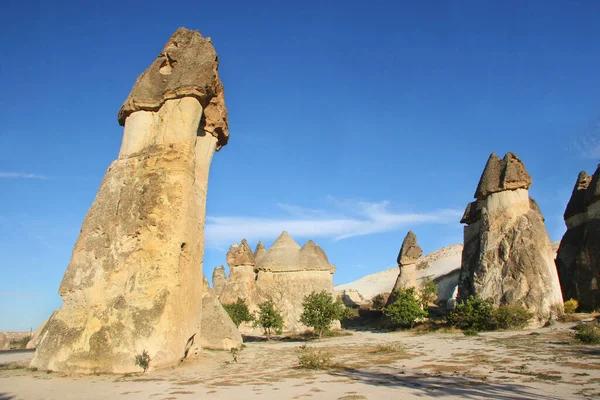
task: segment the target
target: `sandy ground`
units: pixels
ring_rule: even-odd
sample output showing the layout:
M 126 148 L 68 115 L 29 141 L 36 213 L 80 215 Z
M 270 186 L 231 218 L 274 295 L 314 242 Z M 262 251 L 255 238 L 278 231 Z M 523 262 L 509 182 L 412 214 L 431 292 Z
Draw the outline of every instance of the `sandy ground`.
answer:
M 485 333 L 472 338 L 459 333 L 430 333 L 417 335 L 410 332 L 391 332 L 349 331 L 351 335 L 309 342 L 309 346 L 331 353 L 336 366 L 328 370 L 308 370 L 298 367 L 298 349 L 302 341 L 247 342 L 236 364 L 228 352 L 204 352 L 202 359 L 186 360 L 178 368 L 127 375 L 68 376 L 53 372 L 32 371 L 25 368 L 33 353 L 0 355 L 0 400 L 17 399 L 209 399 L 299 399 L 303 398 L 356 400 L 363 399 L 415 399 L 425 397 L 443 398 L 546 399 L 573 399 L 600 397 L 600 346 L 587 346 L 575 344 L 568 324 L 559 324 L 551 327 L 526 331 Z

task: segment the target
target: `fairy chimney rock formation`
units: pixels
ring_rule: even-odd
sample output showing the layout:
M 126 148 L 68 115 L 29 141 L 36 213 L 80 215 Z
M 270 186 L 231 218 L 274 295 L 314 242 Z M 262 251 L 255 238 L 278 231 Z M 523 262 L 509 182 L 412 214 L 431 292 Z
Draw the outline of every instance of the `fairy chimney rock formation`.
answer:
M 393 289 L 395 291 L 404 288 L 414 287 L 418 289 L 418 285 L 416 277 L 416 262 L 423 252 L 417 241 L 417 237 L 411 230 L 406 235 L 404 239 L 399 253 L 397 258 L 397 262 L 399 267 L 399 274 Z
M 222 304 L 230 304 L 241 298 L 245 300 L 251 311 L 257 310 L 257 305 L 267 300 L 272 300 L 276 308 L 282 312 L 284 319 L 284 330 L 290 332 L 298 332 L 307 329 L 298 322 L 303 309 L 302 304 L 304 297 L 314 291 L 326 291 L 333 294 L 333 280 L 332 275 L 335 270 L 334 266 L 330 264 L 324 251 L 310 239 L 302 248 L 284 230 L 267 251 L 261 243 L 257 245 L 254 255 L 255 264 L 235 265 L 243 261 L 249 261 L 251 253 L 246 244 L 232 246 L 227 257 L 230 268 L 230 276 L 220 296 Z M 242 324 L 241 329 L 245 332 L 251 333 Z
M 219 297 L 221 294 L 227 283 L 227 278 L 224 266 L 220 265 L 222 266 L 215 267 L 212 274 L 213 290 L 216 296 Z
M 261 258 L 266 252 L 267 251 L 264 245 L 261 241 L 259 241 L 255 249 L 254 254 L 254 258 L 255 262 L 258 262 L 259 258 Z
M 230 270 L 229 277 L 225 285 L 219 294 L 219 298 L 223 304 L 231 304 L 236 302 L 239 297 L 250 302 L 256 298 L 255 279 L 255 266 L 254 255 L 250 247 L 244 238 L 240 244 L 235 244 L 231 246 L 226 256 L 226 260 Z M 213 280 L 213 286 L 216 284 Z
M 472 295 L 491 300 L 495 305 L 507 304 L 524 306 L 536 315 L 535 324 L 541 324 L 556 317 L 554 310 L 561 308 L 562 299 L 558 277 L 553 260 L 553 250 L 544 224 L 544 220 L 537 204 L 529 196 L 528 190 L 532 182 L 531 178 L 520 159 L 514 153 L 508 153 L 502 160 L 492 153 L 481 176 L 475 195 L 476 201 L 468 204 L 461 222 L 467 224 L 464 229 L 464 243 L 458 293 L 458 300 L 462 301 Z
M 600 172 L 600 163 L 593 176 L 589 177 L 585 171 L 580 172 L 564 214 L 567 231 L 561 240 L 556 259 L 556 263 L 564 300 L 572 298 L 579 300 L 580 310 L 591 311 L 600 307 Z
M 241 337 L 232 324 L 220 324 L 224 311 L 202 305 L 207 295 L 202 273 L 206 192 L 210 165 L 215 150 L 226 144 L 229 136 L 223 88 L 217 72 L 218 62 L 217 55 L 209 38 L 204 38 L 199 32 L 180 28 L 173 35 L 148 69 L 139 76 L 118 115 L 118 122 L 125 127 L 119 157 L 109 167 L 93 203 L 85 218 L 69 264 L 59 289 L 64 305 L 47 321 L 30 367 L 46 370 L 91 373 L 128 373 L 142 370 L 135 363 L 136 356 L 146 350 L 151 358 L 150 369 L 174 366 L 187 356 L 199 354 L 203 321 L 211 321 L 212 332 L 231 339 L 229 344 L 241 345 Z

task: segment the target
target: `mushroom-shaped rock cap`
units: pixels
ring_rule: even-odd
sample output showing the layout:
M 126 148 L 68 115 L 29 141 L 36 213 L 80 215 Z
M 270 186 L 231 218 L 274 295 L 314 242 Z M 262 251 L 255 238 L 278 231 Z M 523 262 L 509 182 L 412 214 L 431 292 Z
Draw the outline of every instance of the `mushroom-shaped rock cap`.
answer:
M 586 189 L 588 189 L 591 179 L 585 171 L 581 171 L 578 176 L 577 180 L 573 189 L 572 195 L 568 203 L 564 213 L 564 219 L 568 219 L 572 216 L 576 215 L 585 211 L 585 207 L 584 200 L 586 193 Z
M 265 254 L 259 259 L 255 269 L 258 270 L 278 272 L 297 270 L 296 265 L 297 265 L 300 246 L 284 231 L 276 240 Z
M 588 187 L 585 193 L 584 204 L 587 206 L 599 200 L 600 200 L 600 163 L 592 177 Z
M 227 143 L 229 135 L 228 129 L 227 112 L 224 101 L 223 85 L 218 75 L 218 58 L 210 38 L 204 38 L 199 31 L 191 30 L 181 27 L 174 33 L 156 59 L 137 79 L 130 93 L 118 113 L 118 120 L 120 125 L 124 125 L 127 118 L 133 112 L 142 110 L 157 111 L 167 100 L 185 97 L 196 97 L 204 108 L 201 124 L 202 129 L 217 138 L 217 150 Z
M 255 249 L 254 254 L 254 258 L 257 263 L 258 259 L 266 254 L 267 251 L 264 245 L 261 241 L 259 241 Z
M 477 200 L 468 204 L 466 209 L 460 222 L 461 223 L 471 224 L 477 221 L 481 218 L 481 203 Z
M 226 256 L 227 264 L 231 267 L 233 266 L 250 265 L 254 266 L 255 262 L 254 255 L 250 247 L 244 238 L 240 244 L 235 244 L 231 246 Z
M 527 189 L 531 186 L 532 180 L 521 160 L 513 153 L 510 152 L 505 155 L 504 159 L 500 159 L 495 153 L 491 153 L 481 177 L 476 191 L 474 197 L 479 200 L 483 200 L 493 193 L 508 190 L 513 190 L 522 188 Z
M 322 249 L 311 240 L 309 240 L 300 250 L 298 256 L 298 261 L 296 266 L 298 270 L 313 271 L 317 270 L 322 271 L 331 271 L 331 266 L 325 253 Z
M 418 244 L 416 235 L 411 230 L 407 234 L 404 239 L 396 262 L 400 265 L 414 264 L 418 258 L 422 255 L 423 252 L 421 248 Z

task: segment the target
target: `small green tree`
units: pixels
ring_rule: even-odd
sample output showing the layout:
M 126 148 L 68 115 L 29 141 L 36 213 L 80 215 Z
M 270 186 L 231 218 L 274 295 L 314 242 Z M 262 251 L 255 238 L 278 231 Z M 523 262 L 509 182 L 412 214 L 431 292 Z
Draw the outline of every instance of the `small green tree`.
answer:
M 424 308 L 427 308 L 428 305 L 436 300 L 438 293 L 438 287 L 430 277 L 426 277 L 421 280 L 420 287 L 420 299 Z
M 475 296 L 471 296 L 465 301 L 457 304 L 455 310 L 448 315 L 447 319 L 450 324 L 460 329 L 474 331 L 484 331 L 492 328 L 492 324 L 493 304 L 487 300 L 483 300 Z
M 238 297 L 236 303 L 230 304 L 224 304 L 223 307 L 225 309 L 236 326 L 239 327 L 241 323 L 246 322 L 250 322 L 254 320 L 253 316 L 250 312 L 246 303 L 244 299 Z
M 325 291 L 320 292 L 314 292 L 304 297 L 303 306 L 303 312 L 300 318 L 300 322 L 307 326 L 312 327 L 318 335 L 320 340 L 324 332 L 329 330 L 333 321 L 344 319 L 349 315 L 340 299 L 335 300 L 331 294 Z
M 386 306 L 383 312 L 391 321 L 393 323 L 402 327 L 412 328 L 412 327 L 417 319 L 427 317 L 428 315 L 427 311 L 423 310 L 421 305 L 421 301 L 417 298 L 416 291 L 414 287 L 400 289 L 392 293 L 393 299 L 391 303 Z
M 564 302 L 564 310 L 565 314 L 572 314 L 576 311 L 579 306 L 579 305 L 578 301 L 572 298 Z
M 378 294 L 371 299 L 372 305 L 372 309 L 376 310 L 377 311 L 383 311 L 385 307 L 389 294 L 380 293 L 382 294 Z
M 500 329 L 504 330 L 515 329 L 523 329 L 533 317 L 533 313 L 529 312 L 525 307 L 514 305 L 503 305 L 492 311 L 492 318 L 490 324 L 493 329 Z
M 255 318 L 253 325 L 254 327 L 263 329 L 264 333 L 267 337 L 267 340 L 270 340 L 273 333 L 280 334 L 283 328 L 283 317 L 280 311 L 276 310 L 272 300 L 269 300 L 262 303 L 258 304 L 259 311 L 257 316 Z
M 147 351 L 143 350 L 144 351 L 140 354 L 136 355 L 135 360 L 135 364 L 139 366 L 143 369 L 143 373 L 144 371 L 145 373 L 149 366 L 151 359 Z

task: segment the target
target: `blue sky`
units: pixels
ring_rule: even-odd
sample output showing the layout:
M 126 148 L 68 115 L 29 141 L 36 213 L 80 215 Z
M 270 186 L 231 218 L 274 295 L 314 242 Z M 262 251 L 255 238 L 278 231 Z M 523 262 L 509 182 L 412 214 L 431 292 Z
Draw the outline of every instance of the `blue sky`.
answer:
M 177 27 L 184 26 L 211 37 L 219 55 L 230 121 L 230 143 L 216 155 L 211 168 L 207 208 L 208 219 L 204 271 L 210 277 L 213 267 L 223 263 L 228 245 L 246 236 L 253 247 L 260 238 L 269 245 L 284 228 L 301 244 L 313 238 L 338 268 L 334 282 L 343 283 L 392 266 L 406 231 L 412 228 L 426 252 L 463 241 L 460 215 L 471 198 L 490 152 L 515 152 L 524 162 L 534 180 L 531 193 L 543 210 L 551 240 L 559 240 L 565 228 L 561 217 L 579 170 L 593 172 L 600 158 L 600 26 L 597 22 L 600 1 L 422 1 L 418 2 L 310 1 L 298 2 L 163 1 L 159 2 L 4 2 L 0 7 L 0 44 L 3 48 L 0 147 L 0 330 L 36 328 L 61 302 L 57 291 L 84 218 L 109 163 L 117 157 L 122 135 L 116 114 L 138 75 L 150 64 Z

